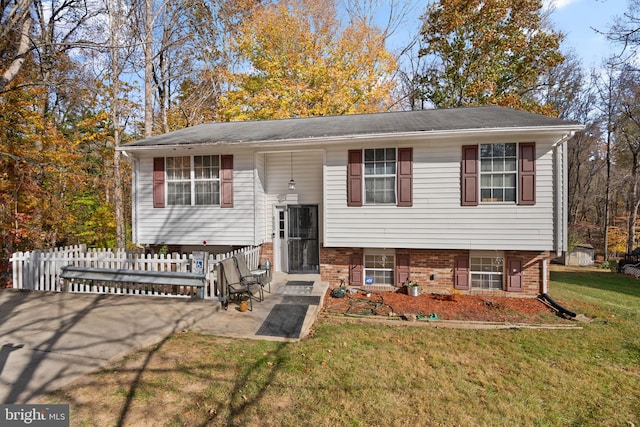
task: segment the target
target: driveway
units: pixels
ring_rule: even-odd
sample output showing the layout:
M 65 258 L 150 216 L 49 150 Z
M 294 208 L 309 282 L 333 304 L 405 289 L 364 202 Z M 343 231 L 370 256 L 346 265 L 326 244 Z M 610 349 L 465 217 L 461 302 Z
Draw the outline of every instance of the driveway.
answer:
M 0 292 L 0 403 L 26 403 L 63 386 L 80 376 L 104 366 L 110 361 L 138 348 L 160 341 L 172 333 L 191 328 L 197 321 L 213 314 L 221 306 L 217 302 L 138 297 L 18 291 L 3 288 Z
M 320 309 L 328 284 L 319 280 L 319 275 L 288 275 L 276 273 L 263 302 L 254 302 L 252 312 L 239 312 L 233 304 L 224 312 L 219 301 L 134 296 L 77 294 L 0 289 L 0 403 L 37 403 L 37 398 L 53 391 L 88 373 L 105 366 L 109 362 L 137 349 L 159 342 L 175 332 L 190 330 L 206 334 L 239 338 L 295 341 L 307 334 Z M 289 286 L 311 283 L 312 286 Z M 290 324 L 297 313 L 296 324 Z

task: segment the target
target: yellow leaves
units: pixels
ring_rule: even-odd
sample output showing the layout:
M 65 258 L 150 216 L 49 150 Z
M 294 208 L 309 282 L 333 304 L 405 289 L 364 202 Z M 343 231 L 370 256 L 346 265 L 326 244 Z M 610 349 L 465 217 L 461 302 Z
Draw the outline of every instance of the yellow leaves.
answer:
M 617 226 L 608 226 L 608 248 L 609 252 L 617 253 L 622 254 L 626 253 L 627 231 L 624 227 Z
M 221 117 L 226 120 L 237 120 L 334 115 L 382 110 L 389 104 L 394 85 L 390 76 L 396 67 L 394 59 L 385 49 L 382 37 L 378 31 L 361 23 L 355 23 L 345 28 L 339 28 L 334 2 L 329 0 L 322 1 L 299 0 L 263 5 L 243 27 L 236 42 L 247 62 L 243 70 L 229 77 L 233 88 L 221 100 L 222 108 Z
M 536 103 L 533 96 L 542 76 L 565 59 L 558 50 L 562 35 L 554 31 L 541 27 L 542 8 L 540 0 L 520 0 L 516 2 L 505 0 L 441 0 L 428 7 L 421 34 L 425 45 L 419 56 L 428 56 L 433 63 L 422 77 L 426 84 L 422 90 L 437 107 L 451 107 L 469 105 L 495 104 L 512 106 L 516 108 L 549 112 L 549 109 Z M 519 99 L 526 93 L 529 99 Z

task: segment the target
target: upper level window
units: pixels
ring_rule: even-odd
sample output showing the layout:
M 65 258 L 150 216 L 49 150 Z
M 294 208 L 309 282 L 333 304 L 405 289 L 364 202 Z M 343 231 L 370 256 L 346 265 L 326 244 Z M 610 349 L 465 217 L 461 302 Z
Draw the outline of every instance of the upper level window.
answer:
M 516 202 L 517 166 L 516 143 L 496 143 L 492 144 L 480 144 L 480 193 L 482 202 Z
M 379 148 L 377 149 L 364 149 L 364 167 L 365 201 L 366 204 L 396 204 L 396 179 L 397 157 L 395 148 Z
M 192 156 L 170 157 L 166 158 L 167 204 L 172 205 L 220 205 L 220 159 L 218 155 L 208 156 Z

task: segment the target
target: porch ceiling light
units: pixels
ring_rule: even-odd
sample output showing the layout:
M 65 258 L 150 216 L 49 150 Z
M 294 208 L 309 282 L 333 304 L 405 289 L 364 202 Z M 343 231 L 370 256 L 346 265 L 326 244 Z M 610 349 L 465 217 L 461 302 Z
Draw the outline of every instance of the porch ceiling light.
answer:
M 296 183 L 294 179 L 293 178 L 293 152 L 291 152 L 290 169 L 290 174 L 291 178 L 288 184 L 288 189 L 291 190 L 295 190 L 296 186 Z

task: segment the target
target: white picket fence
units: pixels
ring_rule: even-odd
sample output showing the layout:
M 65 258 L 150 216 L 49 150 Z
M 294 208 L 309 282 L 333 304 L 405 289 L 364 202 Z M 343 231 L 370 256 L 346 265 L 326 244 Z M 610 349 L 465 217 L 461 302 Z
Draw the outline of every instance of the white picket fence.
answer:
M 182 272 L 192 271 L 193 254 L 146 254 L 121 251 L 114 251 L 110 249 L 87 249 L 85 244 L 42 251 L 20 252 L 14 253 L 10 259 L 13 273 L 13 288 L 18 289 L 61 292 L 61 286 L 60 273 L 63 266 L 69 265 L 85 267 L 134 270 Z M 212 254 L 207 254 L 204 265 L 207 281 L 205 292 L 205 299 L 217 299 L 218 293 L 217 288 L 219 265 L 220 261 L 240 253 L 244 254 L 248 266 L 252 269 L 258 268 L 260 253 L 260 246 L 249 246 L 228 253 Z M 130 295 L 133 291 L 123 288 L 96 286 L 76 286 L 68 288 L 70 292 L 87 293 L 120 293 Z M 178 297 L 182 295 L 159 291 L 155 291 L 144 295 Z

